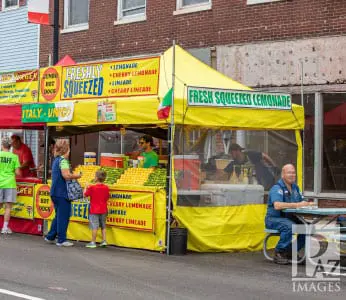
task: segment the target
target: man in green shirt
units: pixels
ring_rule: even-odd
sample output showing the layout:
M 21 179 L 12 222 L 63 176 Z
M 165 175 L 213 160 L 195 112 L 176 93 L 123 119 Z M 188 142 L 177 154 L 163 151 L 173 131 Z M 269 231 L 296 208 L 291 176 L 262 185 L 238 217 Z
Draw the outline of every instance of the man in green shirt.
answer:
M 140 155 L 144 157 L 144 163 L 143 167 L 146 168 L 154 168 L 158 166 L 159 160 L 158 156 L 156 152 L 151 149 L 154 145 L 153 138 L 149 135 L 145 135 L 140 138 L 139 144 L 143 151 Z
M 4 220 L 3 227 L 1 231 L 2 234 L 11 234 L 12 232 L 8 225 L 10 218 L 12 204 L 16 202 L 17 192 L 16 178 L 14 177 L 20 175 L 20 165 L 19 161 L 18 156 L 10 152 L 11 142 L 9 138 L 3 138 L 1 142 L 0 161 L 0 209 L 5 203 L 5 207 Z

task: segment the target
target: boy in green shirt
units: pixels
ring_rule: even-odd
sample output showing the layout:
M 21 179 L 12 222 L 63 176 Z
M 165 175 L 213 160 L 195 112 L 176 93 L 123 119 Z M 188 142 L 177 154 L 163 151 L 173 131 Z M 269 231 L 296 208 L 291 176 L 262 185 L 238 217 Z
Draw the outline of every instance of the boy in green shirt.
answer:
M 16 178 L 14 177 L 20 175 L 20 165 L 19 161 L 18 156 L 10 152 L 11 143 L 9 138 L 6 137 L 1 140 L 0 163 L 0 208 L 5 203 L 5 207 L 4 220 L 3 227 L 1 231 L 2 234 L 11 234 L 12 230 L 8 227 L 8 223 L 9 223 L 12 204 L 16 202 L 17 192 Z
M 150 135 L 145 135 L 140 138 L 139 144 L 143 151 L 140 155 L 144 157 L 144 163 L 143 167 L 146 168 L 154 168 L 158 166 L 159 160 L 158 156 L 155 151 L 152 150 L 153 145 L 154 147 L 153 139 Z

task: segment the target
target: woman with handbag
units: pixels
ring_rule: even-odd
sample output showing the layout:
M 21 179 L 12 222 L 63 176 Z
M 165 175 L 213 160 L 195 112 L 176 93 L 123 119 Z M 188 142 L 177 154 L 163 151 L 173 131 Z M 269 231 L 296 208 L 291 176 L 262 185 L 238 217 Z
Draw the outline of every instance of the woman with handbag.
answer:
M 51 225 L 50 230 L 44 240 L 50 243 L 54 243 L 57 236 L 58 239 L 56 243 L 57 246 L 64 246 L 66 247 L 73 246 L 73 243 L 66 240 L 66 234 L 69 222 L 71 211 L 71 203 L 68 194 L 67 181 L 78 179 L 82 176 L 79 174 L 72 174 L 70 170 L 70 165 L 68 160 L 70 152 L 69 141 L 61 139 L 56 141 L 55 148 L 55 158 L 52 167 L 52 183 L 50 193 L 51 198 L 54 204 L 55 212 L 55 217 Z

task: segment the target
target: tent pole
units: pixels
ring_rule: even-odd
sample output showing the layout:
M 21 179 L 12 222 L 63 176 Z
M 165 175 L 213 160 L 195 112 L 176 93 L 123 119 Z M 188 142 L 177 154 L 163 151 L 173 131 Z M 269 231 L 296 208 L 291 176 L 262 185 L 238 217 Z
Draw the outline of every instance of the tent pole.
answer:
M 304 144 L 305 136 L 304 138 L 305 131 L 303 127 L 302 134 L 302 175 L 301 173 L 302 179 L 302 191 L 304 191 L 305 186 L 304 181 L 305 163 L 305 157 Z M 304 109 L 304 63 L 302 59 L 301 61 L 301 104 L 303 107 Z
M 173 175 L 174 177 L 173 170 L 173 162 L 174 146 L 173 142 L 174 132 L 174 99 L 175 77 L 175 46 L 176 44 L 174 39 L 173 42 L 173 47 L 172 70 L 172 90 L 171 113 L 171 119 L 168 130 L 168 163 L 167 170 L 166 191 L 166 254 L 170 256 L 170 231 L 171 227 L 170 225 L 172 209 L 172 193 Z
M 45 139 L 44 146 L 44 170 L 43 183 L 46 184 L 47 184 L 48 175 L 49 165 L 48 167 L 49 159 L 49 127 L 46 125 L 44 129 L 44 141 Z

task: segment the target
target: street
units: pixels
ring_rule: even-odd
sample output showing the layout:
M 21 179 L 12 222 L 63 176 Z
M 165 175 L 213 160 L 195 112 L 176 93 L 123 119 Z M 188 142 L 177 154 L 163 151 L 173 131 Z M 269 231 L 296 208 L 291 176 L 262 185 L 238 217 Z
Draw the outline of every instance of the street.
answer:
M 341 293 L 308 292 L 292 292 L 291 271 L 291 266 L 279 266 L 264 260 L 262 253 L 224 253 L 208 254 L 190 253 L 185 256 L 172 256 L 168 257 L 160 253 L 138 250 L 113 247 L 93 249 L 86 249 L 84 243 L 76 243 L 76 247 L 68 248 L 60 248 L 54 245 L 46 244 L 41 237 L 16 234 L 10 236 L 1 235 L 0 242 L 1 255 L 0 272 L 0 299 L 95 299 L 294 299 L 324 299 L 328 296 L 332 299 L 344 299 L 343 291 L 345 284 L 345 276 L 341 280 Z M 24 294 L 20 297 L 12 296 L 14 292 Z

